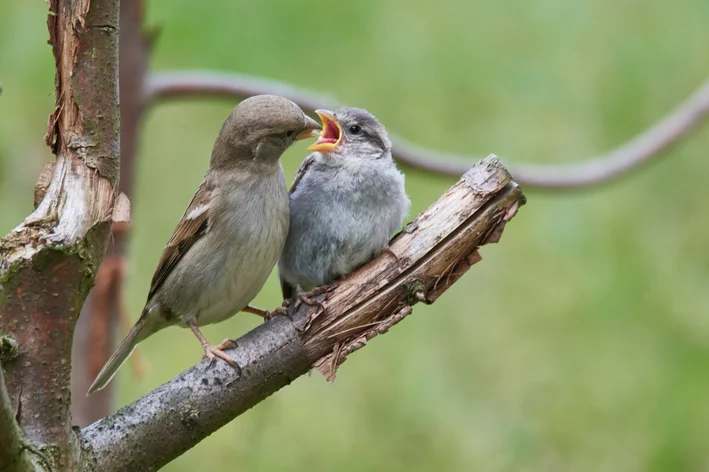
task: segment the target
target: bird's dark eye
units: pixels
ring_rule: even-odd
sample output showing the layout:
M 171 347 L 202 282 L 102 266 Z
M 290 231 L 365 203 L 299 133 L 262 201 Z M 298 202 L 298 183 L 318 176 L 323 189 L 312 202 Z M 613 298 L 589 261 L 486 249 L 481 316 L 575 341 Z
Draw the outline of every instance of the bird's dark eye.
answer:
M 288 138 L 292 138 L 295 134 L 295 130 L 290 130 L 286 132 L 286 137 Z
M 358 125 L 353 125 L 349 127 L 349 130 L 350 134 L 354 135 L 358 135 L 361 134 L 362 130 L 362 128 Z

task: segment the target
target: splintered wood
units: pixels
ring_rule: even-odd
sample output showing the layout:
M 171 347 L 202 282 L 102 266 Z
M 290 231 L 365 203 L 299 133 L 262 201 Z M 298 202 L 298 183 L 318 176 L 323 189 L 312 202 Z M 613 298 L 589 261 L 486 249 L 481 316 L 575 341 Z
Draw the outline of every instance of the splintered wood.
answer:
M 488 243 L 497 243 L 506 224 L 526 201 L 525 196 L 496 156 L 490 155 L 470 169 L 465 175 L 425 212 L 407 225 L 390 243 L 391 253 L 386 252 L 361 268 L 318 298 L 323 307 L 298 306 L 298 319 L 306 320 L 300 326 L 303 344 L 315 367 L 331 382 L 335 379 L 337 367 L 353 352 L 362 348 L 370 339 L 385 332 L 409 314 L 417 302 L 432 303 L 465 273 L 472 265 L 481 260 L 478 248 Z

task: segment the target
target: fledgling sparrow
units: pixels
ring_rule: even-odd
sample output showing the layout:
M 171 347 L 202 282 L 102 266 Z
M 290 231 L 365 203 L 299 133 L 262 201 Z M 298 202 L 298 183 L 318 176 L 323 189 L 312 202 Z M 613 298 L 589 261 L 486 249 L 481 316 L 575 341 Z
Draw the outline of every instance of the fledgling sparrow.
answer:
M 210 345 L 199 330 L 199 326 L 223 321 L 246 307 L 261 289 L 281 253 L 289 228 L 289 207 L 288 192 L 280 160 L 281 155 L 295 140 L 314 136 L 321 125 L 309 117 L 293 102 L 279 96 L 263 95 L 244 100 L 233 110 L 224 123 L 215 142 L 208 171 L 163 252 L 153 277 L 147 301 L 141 316 L 101 371 L 90 388 L 89 393 L 104 388 L 138 343 L 161 329 L 173 325 L 191 328 L 211 361 L 217 356 L 238 368 L 236 362 L 223 352 L 228 340 L 217 346 Z
M 297 286 L 307 290 L 330 283 L 348 274 L 388 248 L 389 240 L 401 225 L 411 205 L 404 186 L 404 177 L 395 164 L 391 154 L 391 143 L 384 127 L 366 110 L 355 108 L 342 108 L 332 112 L 324 110 L 316 110 L 323 123 L 323 129 L 318 140 L 308 149 L 315 152 L 305 159 L 296 175 L 290 190 L 290 230 L 278 265 L 283 297 L 291 299 Z

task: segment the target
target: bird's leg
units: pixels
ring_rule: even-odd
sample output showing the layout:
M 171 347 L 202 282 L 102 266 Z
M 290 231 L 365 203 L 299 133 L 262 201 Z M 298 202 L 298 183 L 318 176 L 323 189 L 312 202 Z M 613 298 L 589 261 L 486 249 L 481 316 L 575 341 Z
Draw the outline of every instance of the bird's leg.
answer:
M 276 316 L 280 315 L 285 316 L 289 316 L 288 312 L 288 308 L 291 302 L 289 299 L 285 299 L 282 303 L 283 304 L 271 312 L 266 311 L 265 313 L 264 319 L 267 321 Z
M 228 347 L 233 347 L 236 343 L 230 339 L 226 339 L 217 346 L 212 346 L 206 339 L 199 329 L 195 319 L 191 318 L 188 322 L 188 324 L 191 329 L 200 342 L 204 350 L 204 356 L 210 360 L 210 364 L 214 361 L 215 357 L 218 357 L 234 367 L 240 370 L 240 368 L 237 362 L 225 353 L 222 351 Z
M 290 302 L 286 300 L 283 305 L 277 308 L 271 312 L 267 310 L 262 309 L 248 305 L 244 308 L 241 311 L 253 314 L 262 317 L 266 321 L 278 315 L 287 315 L 287 308 Z
M 312 298 L 325 293 L 327 293 L 333 290 L 337 287 L 338 281 L 336 281 L 328 285 L 318 286 L 308 292 L 303 293 L 299 293 L 293 310 L 293 314 L 298 310 L 300 306 L 304 304 L 308 306 L 318 306 L 319 310 L 309 315 L 304 326 L 303 330 L 307 330 L 315 319 L 327 311 L 326 310 L 325 306 L 319 301 Z
M 310 306 L 318 306 L 323 313 L 326 309 L 321 302 L 313 298 L 317 296 L 327 292 L 331 291 L 333 287 L 326 285 L 316 287 L 310 291 L 299 294 L 294 307 L 294 313 L 303 304 Z
M 253 314 L 259 316 L 265 319 L 269 312 L 266 310 L 255 307 L 250 306 L 252 305 L 248 305 L 240 311 Z

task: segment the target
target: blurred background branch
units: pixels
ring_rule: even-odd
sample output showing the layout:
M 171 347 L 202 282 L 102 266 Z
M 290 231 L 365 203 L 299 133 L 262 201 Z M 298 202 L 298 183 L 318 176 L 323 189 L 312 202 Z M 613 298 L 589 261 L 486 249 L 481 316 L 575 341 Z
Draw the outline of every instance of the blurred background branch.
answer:
M 694 94 L 651 127 L 607 153 L 572 164 L 553 165 L 507 164 L 518 182 L 526 188 L 545 190 L 569 190 L 597 186 L 622 177 L 651 160 L 663 156 L 666 150 L 696 129 L 709 116 L 709 79 Z M 304 108 L 312 111 L 318 108 L 334 109 L 342 105 L 333 98 L 277 81 L 233 73 L 202 71 L 152 73 L 148 82 L 146 96 L 147 103 L 188 98 L 223 98 L 240 100 L 256 94 L 275 94 L 287 97 Z M 423 147 L 390 132 L 394 147 L 393 153 L 396 159 L 403 164 L 437 174 L 459 176 L 479 157 L 457 155 Z
M 188 99 L 213 99 L 240 100 L 258 94 L 275 94 L 287 97 L 309 111 L 319 108 L 335 109 L 343 104 L 335 97 L 298 87 L 286 82 L 243 74 L 205 70 L 180 71 L 149 73 L 147 66 L 155 35 L 146 33 L 143 24 L 145 6 L 143 0 L 122 0 L 121 7 L 120 53 L 121 133 L 121 171 L 120 190 L 132 199 L 137 148 L 145 110 L 165 102 Z M 502 156 L 515 178 L 525 189 L 568 191 L 599 186 L 627 175 L 653 160 L 661 158 L 671 146 L 676 145 L 704 122 L 709 114 L 709 80 L 670 113 L 636 136 L 607 153 L 570 164 L 529 164 L 511 163 L 507 156 Z M 113 237 L 98 275 L 96 285 L 85 304 L 76 330 L 73 351 L 72 390 L 77 401 L 72 403 L 72 415 L 77 425 L 85 426 L 110 413 L 115 381 L 105 389 L 87 398 L 84 393 L 97 372 L 113 351 L 117 327 L 126 324 L 127 314 L 122 310 L 123 284 L 127 269 L 126 253 L 130 227 L 123 225 L 114 229 Z M 391 132 L 395 157 L 402 164 L 434 174 L 459 177 L 480 157 L 443 152 L 421 146 Z M 139 349 L 132 359 L 138 376 L 143 370 L 140 354 Z

